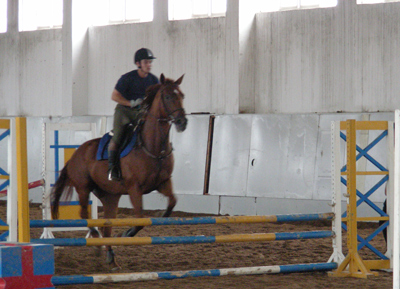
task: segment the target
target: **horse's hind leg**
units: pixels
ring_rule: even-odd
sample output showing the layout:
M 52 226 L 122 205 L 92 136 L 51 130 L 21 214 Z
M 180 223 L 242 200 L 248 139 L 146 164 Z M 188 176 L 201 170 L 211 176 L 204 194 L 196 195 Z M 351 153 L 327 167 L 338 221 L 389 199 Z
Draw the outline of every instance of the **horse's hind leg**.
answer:
M 104 216 L 105 219 L 112 219 L 116 218 L 118 210 L 118 205 L 120 197 L 120 195 L 105 194 L 105 195 L 100 198 L 100 200 L 103 204 Z M 106 262 L 110 265 L 113 270 L 117 269 L 121 267 L 116 263 L 115 259 L 115 255 L 111 246 L 107 245 L 106 248 L 107 253 Z M 108 227 L 103 227 L 103 236 L 106 237 L 111 237 L 112 231 L 112 227 L 110 226 Z
M 88 209 L 89 203 L 90 189 L 86 188 L 79 188 L 79 187 L 75 190 L 77 190 L 79 198 L 79 202 L 81 207 L 80 215 L 82 219 L 89 219 L 89 213 Z M 94 228 L 89 228 L 90 234 L 93 237 L 100 237 L 100 235 L 98 231 Z

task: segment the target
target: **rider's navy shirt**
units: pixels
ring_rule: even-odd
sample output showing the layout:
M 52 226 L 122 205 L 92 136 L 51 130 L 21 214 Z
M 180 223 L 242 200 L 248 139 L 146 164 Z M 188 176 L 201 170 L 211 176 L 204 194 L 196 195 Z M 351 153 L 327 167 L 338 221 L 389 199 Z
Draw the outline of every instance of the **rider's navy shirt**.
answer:
M 137 69 L 127 73 L 121 76 L 117 83 L 115 87 L 116 90 L 121 93 L 122 96 L 128 100 L 135 100 L 139 98 L 144 98 L 146 89 L 150 86 L 159 83 L 158 78 L 154 75 L 150 73 L 144 78 L 140 77 Z

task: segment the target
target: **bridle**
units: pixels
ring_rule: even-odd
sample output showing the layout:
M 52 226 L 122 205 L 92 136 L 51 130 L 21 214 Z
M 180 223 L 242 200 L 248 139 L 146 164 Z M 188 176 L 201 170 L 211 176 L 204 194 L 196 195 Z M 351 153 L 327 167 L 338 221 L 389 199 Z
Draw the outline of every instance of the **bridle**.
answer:
M 158 118 L 153 115 L 148 111 L 147 110 L 147 114 L 154 118 L 159 122 L 164 122 L 175 123 L 177 119 L 178 118 L 174 116 L 174 113 L 178 111 L 184 111 L 184 108 L 181 107 L 176 109 L 171 112 L 169 111 L 168 107 L 165 102 L 165 98 L 164 89 L 161 89 L 161 98 L 163 106 L 164 109 L 167 115 L 167 117 L 165 118 Z M 178 114 L 179 116 L 179 113 Z
M 157 117 L 153 115 L 150 111 L 150 107 L 149 106 L 143 118 L 144 120 L 147 115 L 155 119 L 159 122 L 164 122 L 168 123 L 168 131 L 161 143 L 161 147 L 165 147 L 167 141 L 169 137 L 170 130 L 172 126 L 172 123 L 176 123 L 177 119 L 180 114 L 179 112 L 176 117 L 173 115 L 177 112 L 183 111 L 184 116 L 184 108 L 181 107 L 176 109 L 171 112 L 166 104 L 165 97 L 164 89 L 161 87 L 161 99 L 163 107 L 167 115 L 166 118 Z M 160 155 L 154 155 L 147 149 L 142 137 L 141 131 L 139 135 L 140 140 L 140 144 L 142 149 L 146 154 L 152 158 L 162 161 L 162 160 L 167 158 L 172 155 L 173 150 L 172 143 L 171 148 L 168 154 L 165 150 L 161 150 Z

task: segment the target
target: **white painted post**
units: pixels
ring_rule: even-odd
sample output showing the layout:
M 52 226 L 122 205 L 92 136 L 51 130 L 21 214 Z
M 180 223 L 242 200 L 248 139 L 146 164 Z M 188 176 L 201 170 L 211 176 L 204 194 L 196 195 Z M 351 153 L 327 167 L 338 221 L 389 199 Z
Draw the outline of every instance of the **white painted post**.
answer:
M 333 253 L 328 262 L 335 262 L 339 264 L 343 262 L 344 258 L 345 258 L 342 251 L 342 240 L 341 217 L 342 213 L 341 198 L 341 182 L 340 180 L 341 176 L 340 172 L 341 166 L 340 158 L 341 154 L 340 149 L 340 121 L 335 121 L 337 122 L 331 121 L 331 155 L 332 197 L 332 209 L 335 214 L 335 218 L 332 222 L 332 229 L 335 233 L 335 236 L 332 240 Z
M 394 208 L 393 231 L 393 289 L 400 289 L 399 277 L 399 273 L 400 267 L 399 268 L 400 256 L 399 228 L 399 210 L 400 202 L 399 198 L 400 180 L 400 121 L 400 110 L 395 110 L 395 140 L 394 163 L 394 172 L 393 176 L 394 180 L 394 194 L 393 198 Z
M 17 176 L 16 153 L 16 129 L 15 118 L 10 118 L 10 133 L 8 143 L 8 158 L 9 182 L 7 197 L 7 223 L 9 227 L 9 232 L 8 241 L 14 242 L 18 242 L 18 212 L 17 208 L 18 204 L 17 183 Z
M 389 179 L 386 186 L 386 200 L 387 198 L 386 210 L 389 217 L 389 225 L 387 228 L 387 250 L 385 254 L 390 260 L 391 263 L 389 268 L 393 268 L 393 224 L 392 220 L 394 220 L 394 177 L 394 172 L 395 174 L 394 167 L 394 122 L 388 121 L 388 134 L 387 138 L 388 156 L 388 161 Z

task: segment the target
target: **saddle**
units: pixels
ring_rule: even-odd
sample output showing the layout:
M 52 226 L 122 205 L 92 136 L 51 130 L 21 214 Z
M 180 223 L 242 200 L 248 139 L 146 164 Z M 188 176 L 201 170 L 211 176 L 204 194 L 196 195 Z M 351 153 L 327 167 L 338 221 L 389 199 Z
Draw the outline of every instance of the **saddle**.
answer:
M 141 126 L 136 127 L 131 123 L 126 126 L 125 131 L 125 136 L 121 146 L 119 150 L 120 152 L 120 158 L 121 158 L 129 154 L 130 151 L 137 145 L 137 141 Z M 103 135 L 100 141 L 96 156 L 96 160 L 108 160 L 108 146 L 113 134 L 112 130 Z

